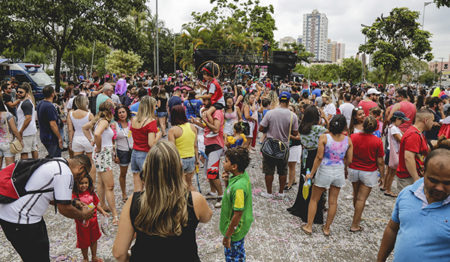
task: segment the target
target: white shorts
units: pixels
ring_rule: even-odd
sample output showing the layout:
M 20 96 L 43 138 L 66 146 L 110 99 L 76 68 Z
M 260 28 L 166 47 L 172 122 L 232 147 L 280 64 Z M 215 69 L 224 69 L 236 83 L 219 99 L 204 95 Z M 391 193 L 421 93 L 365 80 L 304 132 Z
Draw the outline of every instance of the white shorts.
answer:
M 289 157 L 288 161 L 289 163 L 293 162 L 300 163 L 301 156 L 302 150 L 302 146 L 300 145 L 296 145 L 298 146 L 291 146 L 289 150 Z
M 72 142 L 72 151 L 75 153 L 80 153 L 84 152 L 87 153 L 92 153 L 93 151 L 93 147 L 89 141 L 85 136 L 74 136 Z
M 316 173 L 314 181 L 314 185 L 318 187 L 329 189 L 331 185 L 341 188 L 345 185 L 345 166 L 343 165 L 330 165 L 328 166 L 324 165 L 320 165 Z
M 377 185 L 378 185 L 378 179 L 379 179 L 377 170 L 373 171 L 365 171 L 348 168 L 348 178 L 350 182 L 355 183 L 359 181 L 361 181 L 365 186 L 369 187 L 373 187 Z
M 15 156 L 11 153 L 10 148 L 10 143 L 4 143 L 0 144 L 0 157 L 13 157 Z
M 38 150 L 37 144 L 37 140 L 36 135 L 31 135 L 29 136 L 23 136 L 23 141 L 24 145 L 23 149 L 21 153 L 30 153 Z

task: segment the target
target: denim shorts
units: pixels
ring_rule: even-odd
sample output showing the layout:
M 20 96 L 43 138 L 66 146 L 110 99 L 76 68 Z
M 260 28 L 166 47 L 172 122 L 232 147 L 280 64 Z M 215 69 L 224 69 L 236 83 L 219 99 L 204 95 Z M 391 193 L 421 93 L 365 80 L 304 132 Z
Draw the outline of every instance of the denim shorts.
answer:
M 133 150 L 131 156 L 131 171 L 134 173 L 139 173 L 143 170 L 143 166 L 148 153 L 148 152 L 143 151 Z
M 118 150 L 117 148 L 117 156 L 119 160 L 119 165 L 122 166 L 128 166 L 130 164 L 131 160 L 131 156 L 132 152 L 131 150 L 127 151 Z
M 373 187 L 377 185 L 378 185 L 378 179 L 379 179 L 377 170 L 373 171 L 365 171 L 348 168 L 348 178 L 350 182 L 354 183 L 360 181 L 366 186 L 369 187 Z
M 314 181 L 314 185 L 318 187 L 329 189 L 331 185 L 341 188 L 345 185 L 345 172 L 344 165 L 330 165 L 328 166 L 324 165 L 320 165 L 316 173 Z
M 168 112 L 157 112 L 157 117 L 160 118 L 167 117 L 168 116 Z
M 194 172 L 195 168 L 195 157 L 191 157 L 187 158 L 183 158 L 181 159 L 183 168 L 183 172 L 186 173 L 190 173 Z

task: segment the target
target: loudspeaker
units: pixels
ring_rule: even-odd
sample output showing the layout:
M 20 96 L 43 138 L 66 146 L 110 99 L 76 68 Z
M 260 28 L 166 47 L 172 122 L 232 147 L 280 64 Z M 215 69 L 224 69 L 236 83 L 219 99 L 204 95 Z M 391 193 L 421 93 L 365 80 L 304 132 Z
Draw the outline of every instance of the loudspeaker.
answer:
M 219 56 L 218 50 L 206 49 L 202 49 L 200 50 L 195 50 L 194 55 L 194 59 L 195 69 L 199 69 L 198 68 L 203 62 L 211 60 L 214 61 L 216 61 L 218 56 Z

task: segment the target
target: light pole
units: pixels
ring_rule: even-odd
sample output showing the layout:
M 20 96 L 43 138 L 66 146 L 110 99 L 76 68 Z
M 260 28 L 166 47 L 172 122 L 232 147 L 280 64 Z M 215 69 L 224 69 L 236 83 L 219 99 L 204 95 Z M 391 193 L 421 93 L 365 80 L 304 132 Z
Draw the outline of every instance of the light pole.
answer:
M 440 56 L 441 61 L 440 66 L 440 72 L 439 83 L 439 87 L 442 88 L 442 81 L 443 65 L 443 59 L 445 58 L 441 57 Z
M 159 33 L 158 16 L 158 0 L 156 0 L 156 27 L 155 25 L 156 31 L 156 70 L 157 82 L 158 88 L 160 83 L 159 60 Z
M 364 55 L 364 59 L 361 59 L 363 63 L 362 62 L 363 70 L 363 82 L 366 82 L 366 55 L 365 51 L 363 53 Z M 360 25 L 364 28 L 370 27 L 369 26 L 362 24 Z M 365 38 L 364 45 L 366 45 L 367 36 L 365 34 Z
M 176 74 L 176 62 L 177 58 L 176 53 L 176 38 L 178 34 L 175 34 L 174 32 L 174 46 L 173 44 L 174 52 L 174 74 Z
M 423 18 L 422 25 L 422 31 L 424 28 L 425 14 L 425 7 L 428 5 L 432 4 L 432 2 L 424 2 L 423 12 L 422 14 Z

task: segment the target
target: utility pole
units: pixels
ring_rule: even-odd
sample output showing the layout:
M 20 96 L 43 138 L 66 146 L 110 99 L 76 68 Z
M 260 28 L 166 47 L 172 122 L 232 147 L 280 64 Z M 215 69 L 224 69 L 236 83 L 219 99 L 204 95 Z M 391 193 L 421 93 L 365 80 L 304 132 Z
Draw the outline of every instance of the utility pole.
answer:
M 445 58 L 441 57 L 439 58 L 441 58 L 440 71 L 439 83 L 439 87 L 442 88 L 442 82 L 443 66 L 443 59 Z
M 425 14 L 425 7 L 428 5 L 432 4 L 432 2 L 424 2 L 423 12 L 422 15 L 423 19 L 422 24 L 422 31 L 424 28 Z
M 94 59 L 95 49 L 96 41 L 94 41 L 93 46 L 92 56 L 91 61 L 91 67 L 90 74 L 90 78 L 92 78 L 93 66 Z
M 174 49 L 174 74 L 176 74 L 176 35 L 174 32 L 174 39 L 173 37 L 174 43 L 173 47 Z
M 159 62 L 159 27 L 158 22 L 159 24 L 158 15 L 158 0 L 156 0 L 156 69 L 157 83 L 159 88 L 160 80 Z

